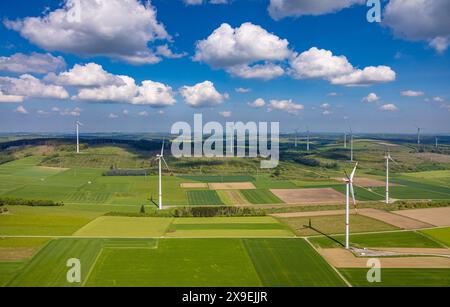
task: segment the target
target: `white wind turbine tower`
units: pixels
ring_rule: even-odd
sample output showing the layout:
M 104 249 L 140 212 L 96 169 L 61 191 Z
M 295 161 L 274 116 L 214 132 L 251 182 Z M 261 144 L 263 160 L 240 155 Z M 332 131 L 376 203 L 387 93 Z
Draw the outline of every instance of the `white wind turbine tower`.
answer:
M 350 231 L 349 225 L 350 219 L 350 192 L 352 197 L 355 208 L 356 208 L 356 202 L 353 185 L 355 173 L 356 174 L 358 164 L 357 162 L 350 176 L 348 176 L 346 172 L 346 178 L 343 179 L 346 183 L 346 235 L 345 248 L 348 250 L 350 247 L 350 243 L 349 239 Z
M 162 210 L 163 206 L 162 199 L 162 163 L 164 162 L 165 165 L 170 172 L 170 170 L 167 164 L 167 163 L 164 158 L 164 147 L 165 143 L 164 141 L 162 146 L 161 153 L 161 154 L 156 156 L 156 160 L 158 161 L 159 173 L 159 185 L 158 200 L 158 204 L 159 210 Z
M 419 147 L 421 144 L 421 136 L 422 128 L 421 128 L 417 126 L 417 143 Z
M 397 163 L 395 161 L 391 156 L 389 151 L 388 150 L 385 156 L 386 164 L 386 201 L 385 201 L 387 205 L 390 204 L 389 190 L 390 186 L 389 177 L 389 164 L 391 160 L 393 163 Z
M 81 122 L 77 121 L 76 122 L 76 130 L 77 146 L 77 154 L 81 153 L 80 152 L 80 148 L 79 135 L 79 127 L 84 125 Z
M 309 127 L 307 127 L 307 150 L 309 153 L 310 149 L 310 134 Z
M 295 146 L 297 149 L 298 145 L 298 129 L 296 129 L 295 132 Z
M 345 132 L 344 135 L 344 149 L 347 149 L 347 132 Z

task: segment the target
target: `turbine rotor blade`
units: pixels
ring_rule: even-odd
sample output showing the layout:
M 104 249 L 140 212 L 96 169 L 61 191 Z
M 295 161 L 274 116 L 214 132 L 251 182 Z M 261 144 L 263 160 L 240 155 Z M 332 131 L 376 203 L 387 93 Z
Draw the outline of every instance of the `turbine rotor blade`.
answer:
M 350 184 L 350 190 L 352 197 L 353 203 L 356 207 L 356 200 L 354 191 L 354 187 L 353 184 Z
M 165 140 L 163 140 L 163 142 L 161 152 L 161 157 L 163 157 L 164 151 Z
M 355 196 L 353 184 L 351 182 L 350 185 L 350 190 L 352 197 L 355 210 L 357 210 L 357 205 Z
M 353 181 L 354 176 L 355 176 L 358 164 L 357 162 L 351 174 L 349 179 L 352 181 Z
M 171 175 L 172 174 L 173 174 L 166 161 L 163 157 L 161 158 L 164 163 L 164 164 Z

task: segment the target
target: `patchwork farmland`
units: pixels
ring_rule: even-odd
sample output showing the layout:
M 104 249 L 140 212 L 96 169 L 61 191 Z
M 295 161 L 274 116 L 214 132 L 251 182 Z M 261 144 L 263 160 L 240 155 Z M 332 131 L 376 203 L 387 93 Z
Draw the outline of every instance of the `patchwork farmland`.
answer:
M 0 165 L 0 200 L 4 203 L 0 217 L 0 286 L 8 287 L 19 286 L 166 286 L 170 287 L 191 286 L 345 287 L 350 286 L 450 286 L 448 260 L 450 256 L 448 207 L 450 203 L 449 170 L 419 172 L 393 171 L 391 193 L 393 203 L 387 207 L 384 203 L 383 175 L 371 173 L 371 162 L 362 163 L 355 184 L 356 208 L 352 208 L 350 219 L 352 252 L 345 250 L 345 186 L 339 178 L 337 169 L 303 167 L 288 161 L 281 161 L 282 174 L 254 170 L 242 175 L 241 165 L 227 164 L 227 172 L 221 171 L 220 160 L 214 163 L 217 170 L 205 175 L 181 166 L 177 167 L 178 161 L 168 157 L 172 170 L 163 174 L 163 210 L 158 210 L 158 178 L 151 165 L 132 170 L 126 168 L 145 163 L 127 147 L 97 146 L 77 156 L 60 152 L 57 164 L 54 158 L 41 155 L 19 156 L 15 160 Z M 378 256 L 384 266 L 382 283 L 371 284 L 365 279 L 367 258 L 358 253 L 366 249 Z M 81 283 L 67 283 L 67 259 L 77 258 L 82 262 Z M 125 168 L 107 167 L 91 158 L 104 154 Z M 15 202 L 31 203 L 39 199 L 48 206 L 15 205 Z M 348 170 L 352 165 L 341 161 L 339 171 Z M 399 158 L 399 162 L 408 165 L 408 159 Z M 383 150 L 368 141 L 367 146 Z M 406 155 L 398 145 L 399 156 Z

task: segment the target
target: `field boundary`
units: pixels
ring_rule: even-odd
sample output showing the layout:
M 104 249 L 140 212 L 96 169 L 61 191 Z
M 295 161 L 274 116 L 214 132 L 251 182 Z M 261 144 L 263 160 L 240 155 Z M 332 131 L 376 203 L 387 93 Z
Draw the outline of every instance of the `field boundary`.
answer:
M 322 255 L 316 248 L 308 239 L 309 238 L 304 238 L 304 239 L 314 250 L 329 266 L 333 269 L 342 280 L 346 283 L 348 287 L 352 288 L 353 287 L 351 283 L 341 274 L 337 268 L 336 268 L 325 259 Z

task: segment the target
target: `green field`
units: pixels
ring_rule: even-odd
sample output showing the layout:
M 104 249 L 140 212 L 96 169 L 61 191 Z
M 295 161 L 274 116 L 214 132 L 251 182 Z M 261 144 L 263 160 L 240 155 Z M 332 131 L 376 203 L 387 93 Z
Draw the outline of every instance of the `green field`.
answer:
M 55 236 L 72 235 L 72 234 L 95 218 L 98 214 L 92 213 L 78 212 L 74 214 L 69 210 L 66 211 L 62 208 L 55 209 L 51 208 L 41 208 L 15 207 L 9 209 L 12 214 L 0 216 L 0 236 L 4 235 L 13 236 Z
M 152 218 L 140 217 L 136 218 L 130 217 L 99 217 L 76 232 L 73 236 L 84 237 L 129 237 L 133 238 L 144 237 L 158 237 L 163 235 L 173 220 L 170 218 Z
M 350 236 L 350 241 L 353 246 L 373 248 L 378 247 L 394 247 L 403 248 L 401 247 L 410 248 L 441 248 L 442 246 L 437 242 L 417 232 L 409 231 L 401 231 L 397 232 L 393 232 L 369 234 L 358 234 Z M 345 238 L 344 236 L 341 235 L 337 236 L 333 236 L 327 237 L 323 236 L 310 238 L 311 243 L 318 247 L 325 248 L 335 248 L 344 246 Z
M 10 280 L 11 280 L 19 273 L 23 266 L 23 262 L 0 262 L 0 287 L 3 287 L 7 285 Z
M 240 190 L 243 195 L 250 203 L 255 204 L 280 204 L 283 202 L 267 189 L 258 189 L 254 190 Z
M 191 181 L 207 183 L 225 183 L 244 182 L 251 182 L 255 181 L 255 178 L 251 176 L 243 175 L 227 175 L 225 176 L 182 176 L 179 178 L 185 179 Z
M 448 247 L 450 247 L 450 228 L 439 228 L 437 229 L 431 229 L 420 231 L 424 234 L 439 242 L 440 242 Z
M 69 239 L 59 239 L 51 242 L 43 249 L 29 262 L 25 265 L 18 275 L 6 285 L 11 286 L 72 286 L 73 284 L 68 283 L 66 279 L 67 269 L 67 259 L 76 258 L 80 260 L 82 264 L 81 269 L 82 276 L 86 276 L 101 250 L 103 241 L 98 239 L 79 239 L 75 240 Z
M 193 191 L 187 191 L 187 196 L 189 201 L 189 205 L 194 206 L 198 205 L 201 206 L 222 205 L 224 205 L 222 201 L 216 191 L 204 190 L 195 190 Z
M 154 205 L 157 199 L 158 191 L 158 176 L 103 176 L 104 171 L 108 171 L 110 162 L 95 163 L 87 158 L 92 154 L 95 161 L 99 157 L 105 157 L 109 162 L 114 156 L 120 164 L 138 169 L 143 166 L 141 162 L 131 166 L 133 159 L 140 159 L 134 152 L 125 154 L 127 148 L 105 146 L 101 147 L 97 146 L 79 156 L 70 154 L 60 159 L 70 159 L 60 164 L 47 161 L 41 166 L 44 157 L 38 156 L 28 157 L 0 165 L 0 197 L 12 197 L 30 199 L 46 199 L 65 202 L 67 204 L 102 204 L 146 206 Z M 184 175 L 178 176 L 163 176 L 164 204 L 168 206 L 205 205 L 218 205 L 224 203 L 220 197 L 213 196 L 214 192 L 200 191 L 187 191 L 179 186 L 184 182 L 251 182 L 258 188 L 254 191 L 242 191 L 241 193 L 251 204 L 276 204 L 283 203 L 268 190 L 273 189 L 282 189 L 331 187 L 343 193 L 346 186 L 338 184 L 333 179 L 310 179 L 300 178 L 288 180 L 280 178 L 274 178 L 265 174 L 255 176 L 246 175 L 206 176 Z M 450 171 L 427 172 L 404 174 L 393 176 L 392 182 L 402 185 L 391 187 L 391 197 L 398 199 L 450 199 L 450 190 L 447 183 Z M 356 198 L 360 201 L 378 201 L 384 199 L 384 187 L 379 187 L 368 189 L 355 186 Z M 80 159 L 79 163 L 67 163 L 65 162 Z M 330 177 L 339 175 L 329 172 Z M 225 199 L 226 204 L 233 204 Z M 56 168 L 60 166 L 72 168 Z
M 167 237 L 290 237 L 294 236 L 291 230 L 273 218 L 269 217 L 245 217 L 223 218 L 217 217 L 215 218 L 183 218 L 175 219 L 168 230 L 166 234 Z
M 27 263 L 0 263 L 0 283 L 9 286 L 80 286 L 80 284 L 69 284 L 66 280 L 67 260 L 71 258 L 79 258 L 82 264 L 82 285 L 89 286 L 164 286 L 175 287 L 186 286 L 190 287 L 199 286 L 252 286 L 346 286 L 332 268 L 302 239 L 162 239 L 158 240 L 140 239 L 58 239 L 51 242 Z
M 168 239 L 159 241 L 157 249 L 120 249 L 108 248 L 103 251 L 86 284 L 88 286 L 168 286 L 172 287 L 189 286 L 261 286 L 260 281 L 241 241 L 230 239 L 217 240 L 189 239 Z
M 279 286 L 304 286 L 308 287 L 327 286 L 346 286 L 342 280 L 325 261 L 323 258 L 319 257 L 312 247 L 303 240 L 299 239 L 260 239 L 258 240 L 244 240 L 245 245 L 259 275 L 264 286 L 276 287 Z
M 450 287 L 450 268 L 448 269 L 381 269 L 381 283 L 369 283 L 366 276 L 367 272 L 367 269 L 341 269 L 340 271 L 343 275 L 353 286 L 362 287 Z
M 158 177 L 150 161 L 156 153 L 151 150 L 138 150 L 130 146 L 105 144 L 84 146 L 82 154 L 75 155 L 72 144 L 53 148 L 52 152 L 44 155 L 32 147 L 14 149 L 12 153 L 17 160 L 0 165 L 0 197 L 62 201 L 64 206 L 46 207 L 7 206 L 8 214 L 0 214 L 0 245 L 6 258 L 9 249 L 30 249 L 31 253 L 16 261 L 0 260 L 0 286 L 220 286 L 230 287 L 289 286 L 346 286 L 345 281 L 313 248 L 336 248 L 344 245 L 344 215 L 290 218 L 254 217 L 176 218 L 136 217 L 143 205 L 148 214 L 153 213 L 158 197 Z M 321 164 L 316 167 L 305 165 L 297 158 L 304 155 L 283 138 L 281 166 L 275 170 L 259 170 L 258 159 L 175 159 L 168 154 L 168 162 L 175 174 L 165 173 L 162 180 L 164 193 L 163 204 L 168 207 L 202 206 L 275 205 L 266 212 L 288 212 L 322 210 L 316 206 L 295 207 L 284 204 L 270 189 L 333 188 L 343 193 L 346 186 L 333 179 L 343 177 L 344 170 L 349 171 L 348 151 L 343 151 L 339 140 L 314 140 L 314 149 L 305 156 Z M 425 162 L 411 148 L 400 144 L 392 149 L 392 154 L 399 163 L 392 168 L 392 178 L 391 197 L 400 200 L 445 200 L 450 200 L 450 164 Z M 450 246 L 450 228 L 404 231 L 378 220 L 358 215 L 351 215 L 351 246 L 373 248 L 380 247 L 441 248 L 445 245 Z M 450 269 L 382 269 L 382 284 L 367 284 L 366 269 L 343 269 L 339 271 L 353 286 L 450 286 Z M 357 176 L 385 178 L 382 158 L 386 147 L 369 140 L 358 140 L 355 144 L 355 156 L 360 163 Z M 180 184 L 189 182 L 214 183 L 252 182 L 256 190 L 218 191 L 204 189 L 182 189 Z M 364 208 L 385 208 L 379 201 L 384 200 L 384 187 L 367 188 L 355 187 L 356 197 Z M 78 258 L 82 264 L 82 285 L 70 284 L 66 281 L 67 259 Z M 133 170 L 151 169 L 148 176 L 105 176 L 105 172 L 116 169 Z M 343 209 L 342 205 L 332 205 L 326 209 Z M 167 214 L 183 211 L 171 207 Z

